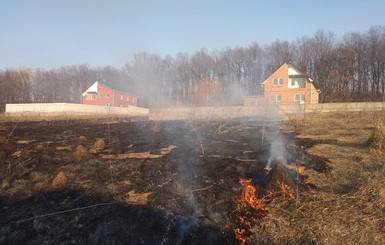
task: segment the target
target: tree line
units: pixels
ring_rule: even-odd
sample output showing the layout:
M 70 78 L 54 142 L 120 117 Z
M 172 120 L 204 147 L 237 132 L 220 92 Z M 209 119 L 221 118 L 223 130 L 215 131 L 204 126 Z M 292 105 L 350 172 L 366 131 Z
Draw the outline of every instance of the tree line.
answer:
M 132 60 L 123 67 L 117 68 L 111 66 L 92 68 L 86 64 L 67 66 L 53 69 L 7 68 L 0 70 L 0 105 L 2 109 L 6 103 L 49 102 L 57 102 L 80 103 L 82 93 L 93 83 L 98 80 L 121 88 L 139 96 L 140 105 L 149 107 L 200 104 L 240 104 L 243 96 L 262 94 L 261 82 L 288 59 L 315 81 L 315 86 L 321 90 L 320 102 L 384 101 L 385 93 L 385 26 L 374 26 L 364 33 L 351 32 L 346 34 L 338 41 L 334 32 L 319 30 L 312 36 L 304 36 L 292 42 L 278 40 L 268 45 L 252 44 L 246 47 L 235 47 L 209 51 L 202 49 L 191 54 L 181 53 L 174 56 L 165 56 L 143 52 L 134 54 Z

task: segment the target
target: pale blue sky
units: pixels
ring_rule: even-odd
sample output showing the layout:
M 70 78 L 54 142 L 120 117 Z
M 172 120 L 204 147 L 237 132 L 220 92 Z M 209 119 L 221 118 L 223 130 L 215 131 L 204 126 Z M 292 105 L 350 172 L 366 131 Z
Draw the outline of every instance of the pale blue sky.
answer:
M 231 0 L 157 0 L 45 0 L 0 0 L 0 69 L 21 67 L 42 68 L 54 68 L 62 66 L 87 63 L 93 67 L 111 65 L 120 68 L 131 59 L 134 52 L 144 51 L 173 56 L 180 52 L 192 53 L 202 48 L 209 50 L 240 46 L 245 47 L 254 42 L 261 44 L 268 44 L 278 39 L 292 41 L 303 36 L 311 36 L 319 29 L 336 32 L 338 39 L 344 34 L 352 31 L 361 33 L 369 30 L 370 26 L 385 25 L 385 0 L 294 0 L 290 1 L 276 0 L 257 0 L 253 1 Z

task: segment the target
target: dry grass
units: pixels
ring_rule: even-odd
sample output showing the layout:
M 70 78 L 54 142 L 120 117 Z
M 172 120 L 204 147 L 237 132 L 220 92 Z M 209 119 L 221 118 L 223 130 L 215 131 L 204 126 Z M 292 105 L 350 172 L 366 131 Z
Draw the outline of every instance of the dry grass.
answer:
M 319 114 L 307 115 L 304 120 L 288 122 L 296 129 L 298 139 L 307 147 L 306 152 L 329 159 L 332 170 L 327 173 L 321 173 L 308 169 L 304 172 L 318 188 L 301 193 L 298 199 L 284 202 L 277 200 L 269 204 L 269 216 L 262 219 L 254 229 L 254 235 L 249 242 L 259 244 L 385 244 L 385 160 L 378 153 L 385 145 L 384 123 L 375 123 L 384 121 L 384 113 L 362 113 L 330 114 Z M 369 149 L 367 145 L 368 140 L 372 143 Z
M 381 155 L 385 154 L 385 124 L 382 120 L 381 122 L 377 123 L 375 127 L 371 136 L 368 141 L 368 145 L 374 153 L 377 153 Z

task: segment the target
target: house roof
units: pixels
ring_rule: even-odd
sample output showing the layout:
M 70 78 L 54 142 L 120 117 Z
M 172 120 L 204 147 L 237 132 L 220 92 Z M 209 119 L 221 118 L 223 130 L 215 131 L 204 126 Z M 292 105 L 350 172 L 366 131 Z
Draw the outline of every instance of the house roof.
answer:
M 309 77 L 306 73 L 302 71 L 291 63 L 291 61 L 287 61 L 280 66 L 272 73 L 262 82 L 262 85 L 264 85 L 269 77 L 273 74 L 284 65 L 287 64 L 289 68 L 289 77 L 294 77 L 298 76 L 302 77 L 305 76 L 309 81 L 309 82 L 314 84 L 314 80 Z M 291 71 L 291 76 L 290 74 Z
M 97 93 L 98 83 L 103 85 L 111 89 L 112 90 L 122 93 L 132 96 L 138 97 L 138 96 L 131 93 L 129 93 L 125 91 L 121 88 L 117 86 L 112 86 L 109 84 L 108 84 L 105 82 L 96 81 L 96 82 L 91 85 L 82 95 L 84 96 L 87 93 Z

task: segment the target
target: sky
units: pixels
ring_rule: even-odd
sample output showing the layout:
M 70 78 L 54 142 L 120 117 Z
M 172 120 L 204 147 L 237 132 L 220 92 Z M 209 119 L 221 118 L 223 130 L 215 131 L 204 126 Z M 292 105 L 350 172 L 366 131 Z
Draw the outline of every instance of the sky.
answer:
M 246 47 L 255 42 L 262 45 L 267 45 L 277 40 L 293 41 L 304 36 L 313 36 L 318 29 L 335 32 L 337 39 L 350 32 L 365 33 L 372 26 L 385 25 L 385 0 L 294 0 L 290 1 L 276 0 L 135 0 L 0 0 L 0 69 L 24 67 L 49 69 L 70 65 L 87 64 L 93 67 L 110 65 L 119 68 L 132 60 L 133 54 L 144 51 L 157 54 L 174 56 L 179 53 L 191 54 L 201 49 L 218 50 L 229 47 Z

